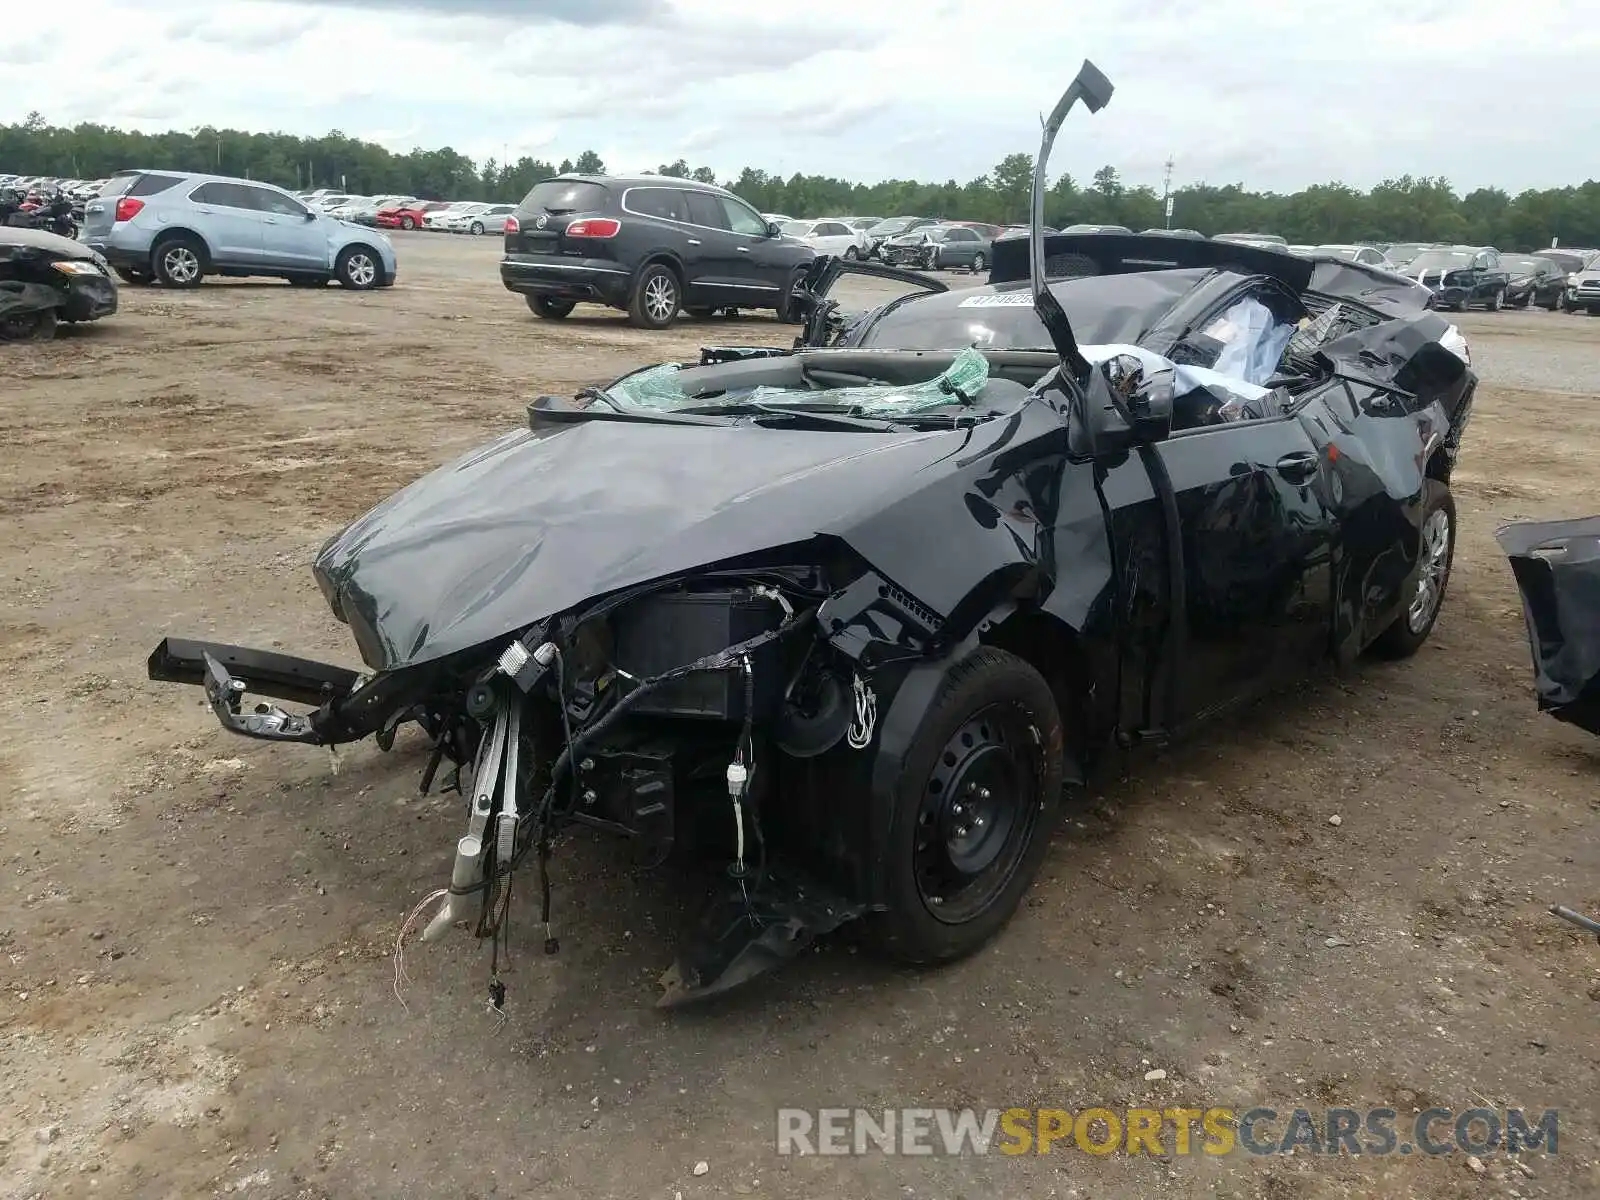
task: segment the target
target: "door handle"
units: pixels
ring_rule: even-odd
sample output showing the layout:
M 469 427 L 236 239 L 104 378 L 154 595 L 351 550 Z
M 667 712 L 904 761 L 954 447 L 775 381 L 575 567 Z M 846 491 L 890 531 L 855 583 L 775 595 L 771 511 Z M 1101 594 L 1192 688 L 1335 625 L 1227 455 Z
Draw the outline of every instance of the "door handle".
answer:
M 687 244 L 697 246 L 702 244 L 701 239 L 689 238 Z
M 737 248 L 739 252 L 747 254 L 750 253 L 749 247 L 741 246 Z
M 1280 475 L 1291 482 L 1302 483 L 1316 475 L 1320 457 L 1312 451 L 1297 451 L 1285 455 L 1276 462 L 1276 469 Z

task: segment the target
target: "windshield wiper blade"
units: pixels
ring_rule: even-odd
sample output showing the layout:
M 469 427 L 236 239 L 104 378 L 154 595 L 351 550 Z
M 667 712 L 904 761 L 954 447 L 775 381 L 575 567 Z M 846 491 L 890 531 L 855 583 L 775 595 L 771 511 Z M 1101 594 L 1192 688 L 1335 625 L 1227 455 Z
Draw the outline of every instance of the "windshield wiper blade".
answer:
M 850 406 L 830 405 L 772 405 L 749 401 L 735 404 L 701 406 L 672 410 L 682 413 L 731 417 L 745 416 L 759 419 L 777 418 L 790 422 L 807 421 L 825 428 L 872 432 L 890 432 L 896 427 L 894 421 L 852 416 Z

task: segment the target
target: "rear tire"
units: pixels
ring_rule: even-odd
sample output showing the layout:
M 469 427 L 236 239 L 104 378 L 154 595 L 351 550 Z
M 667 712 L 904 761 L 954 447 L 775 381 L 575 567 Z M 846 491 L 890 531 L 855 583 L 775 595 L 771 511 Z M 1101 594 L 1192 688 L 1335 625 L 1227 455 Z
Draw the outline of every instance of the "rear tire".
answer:
M 859 249 L 854 245 L 847 247 L 843 256 L 846 261 L 856 261 L 859 256 Z
M 640 328 L 659 330 L 668 328 L 676 318 L 681 300 L 681 291 L 677 277 L 670 268 L 656 262 L 645 267 L 637 278 L 629 301 L 628 312 L 630 323 Z
M 173 234 L 157 242 L 150 253 L 153 277 L 165 287 L 185 289 L 197 287 L 203 280 L 206 268 L 206 253 L 202 244 L 190 234 Z
M 554 297 L 535 295 L 527 295 L 526 301 L 529 308 L 535 315 L 545 319 L 564 319 L 575 309 L 575 302 Z
M 987 265 L 987 261 L 985 256 L 981 251 L 975 255 L 972 266 L 972 273 L 977 274 L 981 274 L 985 272 Z
M 1061 804 L 1064 732 L 1050 685 L 1030 664 L 1004 651 L 984 646 L 951 667 L 912 741 L 893 793 L 893 811 L 882 852 L 885 910 L 868 918 L 868 932 L 881 951 L 900 961 L 920 965 L 952 961 L 975 951 L 991 939 L 1010 918 L 1043 861 Z
M 1382 658 L 1401 659 L 1414 655 L 1427 640 L 1442 608 L 1451 572 L 1456 538 L 1456 511 L 1449 485 L 1429 478 L 1425 483 L 1422 541 L 1419 550 L 1421 561 L 1417 589 L 1406 608 L 1373 644 L 1373 651 Z

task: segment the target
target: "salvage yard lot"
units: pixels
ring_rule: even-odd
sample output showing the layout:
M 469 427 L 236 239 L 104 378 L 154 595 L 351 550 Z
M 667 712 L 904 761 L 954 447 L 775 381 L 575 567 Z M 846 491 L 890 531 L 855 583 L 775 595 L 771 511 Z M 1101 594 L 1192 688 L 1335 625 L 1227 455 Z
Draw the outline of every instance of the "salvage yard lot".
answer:
M 618 844 L 575 835 L 553 863 L 560 954 L 540 954 L 531 888 L 516 901 L 505 1019 L 484 1011 L 487 951 L 464 935 L 409 949 L 406 1009 L 391 992 L 394 933 L 415 902 L 443 881 L 461 820 L 458 797 L 417 797 L 421 737 L 329 755 L 229 738 L 192 691 L 144 681 L 144 658 L 164 633 L 201 636 L 353 663 L 353 648 L 315 589 L 307 564 L 326 536 L 419 473 L 520 422 L 524 403 L 719 342 L 784 344 L 795 332 L 763 315 L 642 333 L 606 309 L 540 322 L 498 284 L 498 240 L 398 234 L 400 285 L 370 294 L 301 291 L 276 282 L 213 282 L 192 293 L 127 288 L 117 317 L 0 359 L 0 659 L 8 667 L 0 727 L 0 1195 L 325 1197 L 1094 1196 L 1365 1197 L 1576 1196 L 1600 1193 L 1600 948 L 1544 912 L 1550 902 L 1600 911 L 1600 853 L 1593 839 L 1600 743 L 1536 714 L 1519 602 L 1491 532 L 1504 520 L 1600 512 L 1600 321 L 1543 312 L 1462 316 L 1483 381 L 1455 483 L 1462 531 L 1451 591 L 1432 641 L 1409 663 L 1374 663 L 1232 718 L 1196 743 L 1110 769 L 1070 815 L 1028 900 L 994 947 L 939 973 L 884 968 L 842 935 L 770 979 L 695 1010 L 652 1008 L 677 928 L 701 898 L 675 873 L 633 874 Z M 1069 1145 L 1029 1158 L 780 1158 L 773 1149 L 776 1108 L 829 1106 L 1254 1107 L 1561 1110 L 1556 1156 L 1403 1158 L 1089 1157 Z

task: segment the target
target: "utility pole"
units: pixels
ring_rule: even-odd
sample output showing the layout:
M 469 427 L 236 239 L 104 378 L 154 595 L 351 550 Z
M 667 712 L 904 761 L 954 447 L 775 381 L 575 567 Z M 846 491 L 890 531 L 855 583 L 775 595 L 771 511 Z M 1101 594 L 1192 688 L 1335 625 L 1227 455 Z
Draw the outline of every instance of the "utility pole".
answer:
M 1163 203 L 1165 227 L 1170 230 L 1173 210 L 1173 200 L 1171 194 L 1171 182 L 1174 162 L 1170 155 L 1165 164 L 1165 170 L 1163 188 Z

